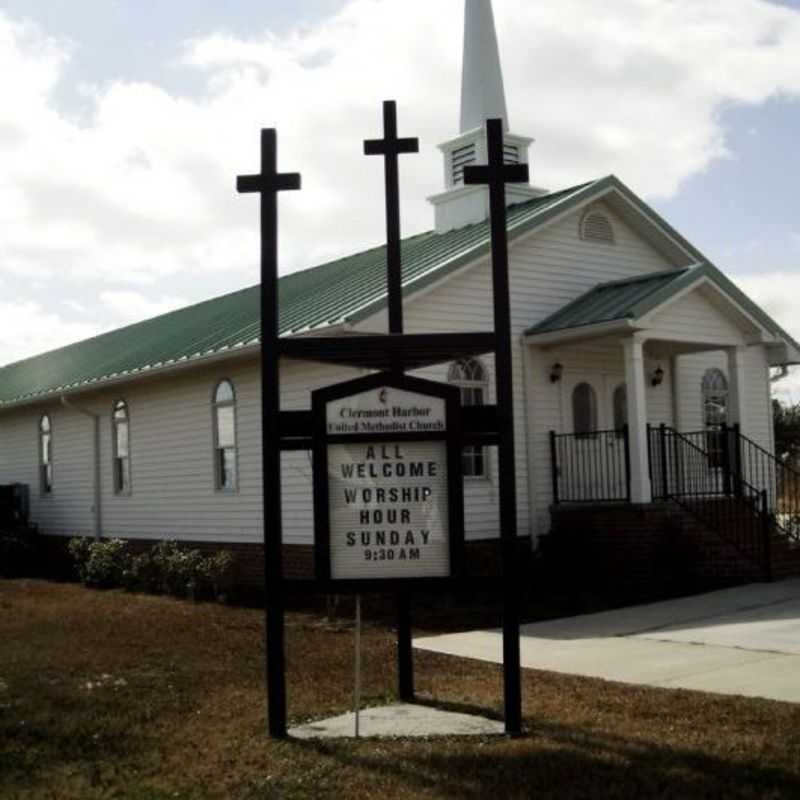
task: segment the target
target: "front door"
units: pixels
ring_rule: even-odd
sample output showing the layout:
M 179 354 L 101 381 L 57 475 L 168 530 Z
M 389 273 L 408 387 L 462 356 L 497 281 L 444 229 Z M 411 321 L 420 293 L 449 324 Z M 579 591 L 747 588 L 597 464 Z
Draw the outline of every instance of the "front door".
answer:
M 566 372 L 562 384 L 562 430 L 568 435 L 559 438 L 559 465 L 560 497 L 565 502 L 625 501 L 628 497 L 627 460 L 625 429 L 627 418 L 627 399 L 624 377 L 621 372 L 605 371 L 581 371 L 572 373 Z

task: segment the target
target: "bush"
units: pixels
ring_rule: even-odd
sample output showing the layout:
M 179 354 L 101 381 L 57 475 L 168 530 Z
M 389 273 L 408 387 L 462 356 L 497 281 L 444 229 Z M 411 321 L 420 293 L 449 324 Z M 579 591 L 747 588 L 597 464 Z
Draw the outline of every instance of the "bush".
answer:
M 68 545 L 68 550 L 75 562 L 78 577 L 85 585 L 100 588 L 115 588 L 122 585 L 124 575 L 129 568 L 130 558 L 127 545 L 123 540 L 115 539 L 98 541 L 82 538 L 72 538 Z
M 117 539 L 96 542 L 86 538 L 73 538 L 68 545 L 68 550 L 74 561 L 78 576 L 85 585 L 100 588 L 111 588 L 121 586 L 130 591 L 159 592 L 176 596 L 197 599 L 204 595 L 212 595 L 219 600 L 225 600 L 232 584 L 234 557 L 226 550 L 205 558 L 200 551 L 186 548 L 174 541 L 162 541 L 146 552 L 132 557 L 126 543 Z
M 76 537 L 71 539 L 68 544 L 67 549 L 70 556 L 74 560 L 76 574 L 80 581 L 86 583 L 86 565 L 89 559 L 92 540 L 85 538 Z
M 216 600 L 223 601 L 227 599 L 227 595 L 232 583 L 235 560 L 233 555 L 227 551 L 220 551 L 213 555 L 204 559 L 201 566 L 203 580 L 212 590 Z
M 150 593 L 157 593 L 161 588 L 161 580 L 160 573 L 152 558 L 151 553 L 147 552 L 131 557 L 127 569 L 123 572 L 122 581 L 123 587 L 129 591 L 140 591 Z

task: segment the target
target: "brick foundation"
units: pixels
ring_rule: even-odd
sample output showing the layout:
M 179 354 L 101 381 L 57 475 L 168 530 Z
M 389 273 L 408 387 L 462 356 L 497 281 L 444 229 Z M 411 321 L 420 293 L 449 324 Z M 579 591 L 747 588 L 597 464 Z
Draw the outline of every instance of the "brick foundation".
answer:
M 566 582 L 593 590 L 643 592 L 654 595 L 666 595 L 763 580 L 762 565 L 742 555 L 736 548 L 674 503 L 656 504 L 642 506 L 618 504 L 583 506 L 560 506 L 552 510 L 552 532 L 542 544 L 542 552 L 547 562 Z

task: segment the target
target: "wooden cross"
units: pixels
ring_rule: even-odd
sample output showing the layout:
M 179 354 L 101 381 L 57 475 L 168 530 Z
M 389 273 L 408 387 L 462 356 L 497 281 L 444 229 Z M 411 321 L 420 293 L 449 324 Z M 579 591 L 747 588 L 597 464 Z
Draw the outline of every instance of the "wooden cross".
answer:
M 502 120 L 487 120 L 488 161 L 488 166 L 467 166 L 464 170 L 464 185 L 488 185 L 492 194 L 502 192 L 502 199 L 505 200 L 505 183 L 527 183 L 529 179 L 529 169 L 527 164 L 505 164 L 504 155 L 504 141 Z
M 280 410 L 278 264 L 278 218 L 277 199 L 279 191 L 300 190 L 302 177 L 296 173 L 283 174 L 277 172 L 277 136 L 274 128 L 261 131 L 261 173 L 256 175 L 238 176 L 236 190 L 240 193 L 257 193 L 261 195 L 261 275 L 260 298 L 262 454 L 262 481 L 264 526 L 264 565 L 266 580 L 266 635 L 269 731 L 274 738 L 284 738 L 286 734 L 285 638 L 283 603 L 283 589 L 281 484 L 280 431 L 279 421 Z
M 521 689 L 519 639 L 520 610 L 518 597 L 516 491 L 514 437 L 513 372 L 506 198 L 505 183 L 528 182 L 528 165 L 505 165 L 504 160 L 504 136 L 502 119 L 487 120 L 488 166 L 467 166 L 464 171 L 464 183 L 468 185 L 488 185 L 490 194 L 494 317 L 496 335 L 495 370 L 497 405 L 502 411 L 499 415 L 499 441 L 498 456 L 500 525 L 503 553 L 503 575 L 506 586 L 504 599 L 503 628 L 504 687 L 506 732 L 518 735 L 521 731 Z
M 398 138 L 396 101 L 387 101 L 383 103 L 384 135 L 383 140 L 368 140 L 364 142 L 364 155 L 382 155 L 385 160 L 387 242 L 387 269 L 389 324 L 390 334 L 403 334 L 402 287 L 402 267 L 399 188 L 399 154 L 419 152 L 419 140 L 415 138 Z

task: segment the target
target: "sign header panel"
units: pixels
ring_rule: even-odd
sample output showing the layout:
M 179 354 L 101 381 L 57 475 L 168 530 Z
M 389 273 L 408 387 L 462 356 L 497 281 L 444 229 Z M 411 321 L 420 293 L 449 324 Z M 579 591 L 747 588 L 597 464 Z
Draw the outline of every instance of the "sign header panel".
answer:
M 328 446 L 330 549 L 331 577 L 335 580 L 388 578 L 446 577 L 450 575 L 450 527 L 448 497 L 448 445 L 444 442 L 388 442 L 371 444 L 337 444 Z
M 331 436 L 368 435 L 419 434 L 443 433 L 447 430 L 446 415 L 446 401 L 442 398 L 409 391 L 389 386 L 382 386 L 355 395 L 330 401 L 326 405 L 326 418 L 327 434 Z

